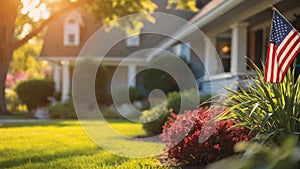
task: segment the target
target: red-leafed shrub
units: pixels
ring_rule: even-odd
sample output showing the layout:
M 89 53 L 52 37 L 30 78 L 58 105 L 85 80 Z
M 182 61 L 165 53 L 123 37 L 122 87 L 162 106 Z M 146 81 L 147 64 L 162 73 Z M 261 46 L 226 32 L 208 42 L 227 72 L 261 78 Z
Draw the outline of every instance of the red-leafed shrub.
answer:
M 175 159 L 179 164 L 184 165 L 190 165 L 199 164 L 204 165 L 224 158 L 230 156 L 234 154 L 233 146 L 240 141 L 248 141 L 252 137 L 248 135 L 249 130 L 242 127 L 230 128 L 237 123 L 234 121 L 222 121 L 216 122 L 212 119 L 224 111 L 224 109 L 216 109 L 200 108 L 197 110 L 191 111 L 187 111 L 183 114 L 174 114 L 171 109 L 171 114 L 168 119 L 163 128 L 162 140 L 166 143 L 166 147 L 168 154 L 168 159 Z M 175 141 L 180 135 L 185 138 L 178 142 Z

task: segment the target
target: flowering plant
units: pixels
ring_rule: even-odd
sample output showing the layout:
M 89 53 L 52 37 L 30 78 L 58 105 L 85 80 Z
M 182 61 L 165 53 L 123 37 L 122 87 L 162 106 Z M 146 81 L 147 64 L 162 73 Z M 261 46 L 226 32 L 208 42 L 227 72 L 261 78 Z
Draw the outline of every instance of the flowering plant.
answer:
M 183 114 L 174 114 L 171 109 L 171 114 L 168 119 L 163 128 L 162 140 L 166 143 L 166 147 L 168 154 L 168 159 L 174 159 L 181 165 L 188 165 L 201 164 L 205 165 L 212 162 L 225 158 L 234 154 L 233 148 L 236 143 L 240 141 L 247 141 L 252 137 L 248 135 L 249 131 L 247 128 L 239 127 L 231 128 L 238 123 L 233 120 L 222 121 L 216 122 L 212 119 L 224 111 L 223 108 L 208 109 L 207 107 L 191 111 L 187 111 Z M 174 140 L 178 135 L 187 133 L 183 139 L 177 144 Z M 191 130 L 187 131 L 188 126 L 191 126 Z
M 27 74 L 23 72 L 18 72 L 20 73 L 16 73 L 12 74 L 12 73 L 7 74 L 6 82 L 5 83 L 7 87 L 11 87 L 17 83 L 21 81 L 29 80 L 27 79 L 29 78 L 28 74 Z

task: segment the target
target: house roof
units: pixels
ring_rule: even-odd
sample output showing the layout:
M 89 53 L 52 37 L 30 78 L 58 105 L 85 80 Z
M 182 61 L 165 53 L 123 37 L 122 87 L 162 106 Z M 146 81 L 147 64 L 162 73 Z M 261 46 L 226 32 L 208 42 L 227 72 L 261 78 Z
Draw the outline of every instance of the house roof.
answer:
M 83 13 L 82 18 L 82 19 L 84 23 L 81 27 L 80 32 L 80 45 L 78 46 L 64 46 L 63 35 L 63 24 L 65 20 L 73 11 L 70 12 L 63 15 L 57 20 L 56 21 L 51 23 L 47 28 L 46 33 L 44 39 L 44 43 L 41 52 L 40 56 L 43 57 L 52 57 L 73 56 L 78 56 L 79 53 L 84 44 L 88 39 L 95 31 L 101 27 L 101 23 L 96 23 L 93 19 L 89 14 Z
M 72 57 L 77 57 L 81 50 L 84 45 L 91 36 L 95 32 L 101 27 L 101 24 L 96 22 L 92 16 L 82 11 L 82 19 L 84 23 L 84 26 L 81 26 L 80 44 L 79 46 L 64 46 L 63 41 L 63 25 L 64 21 L 71 13 L 64 14 L 57 20 L 48 25 L 44 39 L 44 43 L 40 54 L 41 58 L 48 58 L 46 59 L 57 57 L 55 58 Z M 146 34 L 141 36 L 141 45 L 138 47 L 127 47 L 124 41 L 121 41 L 114 46 L 107 54 L 107 56 L 118 57 L 123 57 L 128 55 L 139 50 L 153 47 L 161 41 L 167 38 L 166 36 L 153 34 Z M 174 15 L 178 16 L 185 19 L 189 19 L 193 17 L 195 13 L 188 11 L 181 11 L 173 9 L 168 10 L 165 8 L 167 4 L 167 0 L 154 0 L 158 5 L 157 11 Z M 169 28 L 175 30 L 181 25 L 176 25 Z M 145 24 L 145 28 L 147 26 L 152 27 L 149 25 Z
M 300 6 L 300 0 L 287 0 L 283 1 L 279 0 L 219 0 L 212 0 L 205 6 L 201 9 L 199 13 L 194 16 L 190 21 L 192 23 L 204 32 L 208 36 L 215 36 L 224 32 L 228 31 L 234 23 L 239 22 L 247 22 L 254 25 L 261 22 L 266 21 L 270 22 L 270 19 L 272 15 L 272 10 L 270 9 L 270 5 L 275 5 L 280 11 L 284 12 Z M 194 37 L 193 33 L 195 30 L 194 28 L 188 25 L 184 25 L 172 36 L 177 38 L 175 39 L 166 39 L 157 45 L 159 47 L 162 49 L 166 49 L 173 45 L 173 44 L 177 43 L 177 39 L 181 40 L 188 39 L 193 39 Z M 159 53 L 148 53 L 148 61 Z

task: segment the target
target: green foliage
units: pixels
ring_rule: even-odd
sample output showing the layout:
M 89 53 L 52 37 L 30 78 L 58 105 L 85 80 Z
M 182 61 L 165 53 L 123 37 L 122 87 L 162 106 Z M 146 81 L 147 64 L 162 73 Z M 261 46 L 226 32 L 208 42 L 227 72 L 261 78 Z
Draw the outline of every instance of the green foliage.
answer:
M 167 102 L 158 105 L 153 107 L 152 109 L 143 111 L 141 116 L 140 119 L 143 123 L 143 127 L 146 131 L 148 135 L 156 135 L 161 133 L 163 128 L 161 127 L 166 123 L 167 119 L 170 114 L 170 109 L 172 109 L 172 112 L 177 114 L 180 113 L 185 113 L 179 111 L 181 106 L 183 111 L 196 109 L 197 107 L 196 106 L 202 103 L 212 96 L 206 95 L 200 96 L 200 101 L 199 103 L 199 98 L 195 98 L 195 89 L 191 89 L 183 92 L 172 92 L 168 94 Z M 185 105 L 181 105 L 181 99 L 184 99 Z
M 77 117 L 72 100 L 73 99 L 71 99 L 67 101 L 62 103 L 58 103 L 55 105 L 49 107 L 49 114 L 51 119 L 76 119 Z
M 53 96 L 54 90 L 54 82 L 49 80 L 35 79 L 34 80 L 30 80 L 19 83 L 19 84 L 16 89 L 17 94 L 20 100 L 24 103 L 25 103 L 29 111 L 31 111 L 40 106 L 44 106 L 48 105 L 49 102 L 47 98 L 50 96 Z
M 170 113 L 169 112 L 166 108 L 165 110 L 165 105 L 163 104 L 159 105 L 158 105 L 149 110 L 146 110 L 142 112 L 142 116 L 140 118 L 141 122 L 143 122 L 143 128 L 146 132 L 148 136 L 151 136 L 156 135 L 161 133 L 163 128 L 162 128 Z
M 109 30 L 114 27 L 118 27 L 129 34 L 135 34 L 139 32 L 144 25 L 143 21 L 155 22 L 155 20 L 150 13 L 155 11 L 157 9 L 157 5 L 150 0 L 137 0 L 133 1 L 123 0 L 113 0 L 109 1 L 97 0 L 91 0 L 87 2 L 87 7 L 90 12 L 95 16 L 97 20 L 101 21 L 108 25 L 107 29 Z M 116 22 L 115 20 L 124 16 L 132 14 L 136 14 L 137 13 L 143 13 L 137 17 L 137 16 L 133 17 L 129 17 L 126 21 L 122 22 Z
M 153 69 L 146 69 L 142 78 L 142 83 L 145 88 L 149 91 L 151 91 L 155 89 L 160 89 L 165 93 L 171 92 L 174 91 L 178 91 L 179 89 L 178 85 L 176 83 L 175 79 L 165 72 L 161 70 Z M 156 80 L 153 80 L 154 79 Z
M 137 88 L 131 87 L 129 89 L 129 97 L 131 102 L 136 101 L 140 101 L 144 99 L 142 98 L 144 98 L 142 94 Z
M 147 21 L 151 23 L 155 23 L 155 18 L 150 14 L 157 9 L 157 4 L 150 0 L 137 0 L 133 1 L 123 0 L 113 0 L 109 1 L 95 0 L 91 0 L 87 2 L 87 7 L 90 12 L 99 20 L 103 22 L 108 25 L 107 29 L 109 30 L 114 27 L 118 27 L 129 34 L 135 34 L 139 32 L 144 26 L 144 21 Z M 189 10 L 195 12 L 199 10 L 196 6 L 196 0 L 168 0 L 168 6 L 165 8 L 169 9 L 175 6 L 175 9 L 180 10 Z M 142 15 L 129 17 L 126 21 L 116 22 L 115 20 L 124 16 L 127 16 L 131 14 L 135 14 L 139 13 Z
M 252 133 L 260 135 L 261 134 L 267 134 L 272 138 L 279 142 L 285 139 L 288 135 L 292 135 L 300 132 L 299 120 L 300 104 L 300 75 L 296 81 L 294 81 L 294 71 L 289 70 L 286 75 L 282 83 L 276 83 L 276 84 L 264 82 L 264 78 L 261 70 L 256 66 L 257 77 L 249 77 L 253 83 L 249 88 L 236 91 L 228 90 L 229 93 L 227 99 L 224 104 L 228 107 L 230 114 L 224 113 L 221 119 L 234 119 L 240 122 L 240 125 L 250 129 Z
M 279 169 L 288 168 L 290 169 L 295 168 L 299 168 L 300 154 L 300 148 L 297 144 L 298 138 L 296 137 L 288 137 L 281 146 L 268 146 L 259 144 L 255 142 L 242 142 L 238 143 L 235 147 L 235 151 L 239 153 L 244 153 L 238 156 L 232 157 L 210 165 L 207 169 L 221 169 L 225 168 L 246 169 Z
M 129 34 L 134 34 L 140 31 L 144 26 L 144 21 L 147 21 L 153 23 L 155 22 L 155 18 L 150 14 L 157 9 L 157 4 L 151 0 L 137 0 L 133 1 L 123 0 L 111 0 L 107 1 L 99 0 L 89 0 L 87 1 L 83 1 L 87 11 L 93 14 L 96 19 L 108 25 L 107 29 L 109 30 L 114 27 L 118 27 Z M 34 20 L 32 16 L 29 16 L 29 13 L 21 14 L 21 10 L 19 10 L 19 14 L 17 18 L 16 33 L 18 35 L 22 34 L 23 30 L 23 25 L 27 24 L 31 25 L 32 29 L 34 30 L 46 19 L 41 16 L 39 21 Z M 168 0 L 168 6 L 165 8 L 169 9 L 174 7 L 178 10 L 189 10 L 195 12 L 199 10 L 196 6 L 196 0 Z M 44 3 L 47 5 L 48 11 L 55 12 L 60 10 L 71 4 L 72 0 L 57 0 L 59 1 L 48 2 Z M 140 13 L 140 16 L 130 17 L 126 21 L 120 22 L 116 22 L 116 19 L 136 13 Z M 39 8 L 41 4 L 36 4 L 35 8 Z M 21 4 L 20 2 L 20 9 L 22 9 Z
M 159 89 L 166 93 L 179 90 L 179 87 L 176 82 L 174 78 L 169 74 L 168 73 L 158 69 L 150 68 L 143 71 L 141 82 L 145 88 L 146 90 L 151 91 L 155 89 Z M 149 65 L 151 67 L 155 67 L 158 65 L 165 65 L 170 67 L 174 66 L 169 62 L 176 58 L 176 56 L 172 55 L 167 56 L 159 57 L 152 59 Z
M 176 5 L 176 7 L 175 8 L 179 10 L 189 10 L 195 12 L 197 12 L 199 10 L 196 6 L 196 0 L 168 0 L 168 4 L 167 8 L 171 8 L 173 6 L 171 5 Z
M 51 119 L 77 119 L 77 116 L 72 99 L 69 100 L 65 102 L 62 102 L 58 103 L 49 107 L 49 114 Z M 101 106 L 101 112 L 104 118 L 107 119 L 121 119 L 122 117 L 117 113 L 111 110 L 109 107 Z
M 139 89 L 132 87 L 126 88 L 128 87 L 123 86 L 119 86 L 113 91 L 117 97 L 115 101 L 117 101 L 119 103 L 126 103 L 127 100 L 128 102 L 128 98 L 127 98 L 129 95 L 129 100 L 132 102 L 136 101 L 140 100 L 139 101 L 143 100 L 143 98 L 144 98 L 142 94 L 139 90 Z
M 41 49 L 42 44 L 42 40 L 34 39 L 34 42 L 24 44 L 23 46 L 14 51 L 13 58 L 10 64 L 10 73 L 14 74 L 22 72 L 28 74 L 29 78 L 36 78 L 40 79 L 41 78 L 45 78 L 47 72 L 45 72 L 48 65 L 44 62 L 38 60 L 39 53 Z
M 185 105 L 183 105 L 182 110 L 192 110 L 196 108 L 195 105 L 197 105 L 201 104 L 201 106 L 204 107 L 209 105 L 208 103 L 206 104 L 202 104 L 203 103 L 211 98 L 211 95 L 207 94 L 207 95 L 200 96 L 200 103 L 198 98 L 193 97 L 196 91 L 194 90 L 196 89 L 192 89 L 182 92 L 175 92 L 169 93 L 168 98 L 167 109 L 173 109 L 174 113 L 180 113 L 181 101 L 181 100 L 185 100 Z
M 10 112 L 17 113 L 23 113 L 28 112 L 27 108 L 25 104 L 22 104 L 22 103 L 18 97 L 18 96 L 15 90 L 9 89 L 7 89 L 5 90 L 6 94 L 6 102 L 7 108 Z

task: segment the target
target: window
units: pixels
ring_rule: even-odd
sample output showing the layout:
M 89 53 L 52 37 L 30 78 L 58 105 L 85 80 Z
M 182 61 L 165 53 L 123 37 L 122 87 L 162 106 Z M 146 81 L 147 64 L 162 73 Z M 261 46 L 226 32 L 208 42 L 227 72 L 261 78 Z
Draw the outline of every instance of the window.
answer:
M 129 47 L 135 47 L 140 46 L 140 35 L 136 35 L 132 36 L 129 36 L 126 40 L 126 45 Z
M 231 64 L 231 38 L 229 37 L 218 37 L 217 40 L 217 51 L 221 60 L 224 71 L 225 72 L 230 72 Z
M 68 41 L 70 44 L 74 44 L 75 42 L 75 35 L 73 34 L 69 34 L 68 37 Z
M 72 15 L 66 19 L 63 26 L 64 35 L 63 40 L 64 45 L 67 46 L 79 46 L 80 44 L 80 25 L 79 21 L 78 21 Z

